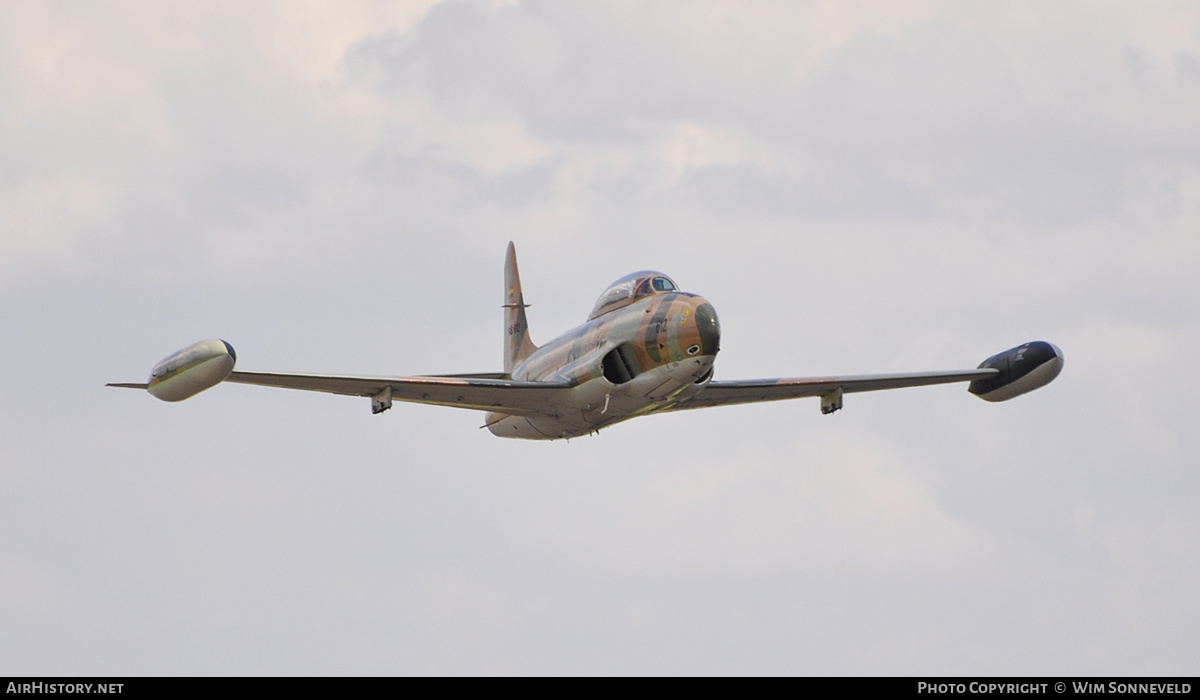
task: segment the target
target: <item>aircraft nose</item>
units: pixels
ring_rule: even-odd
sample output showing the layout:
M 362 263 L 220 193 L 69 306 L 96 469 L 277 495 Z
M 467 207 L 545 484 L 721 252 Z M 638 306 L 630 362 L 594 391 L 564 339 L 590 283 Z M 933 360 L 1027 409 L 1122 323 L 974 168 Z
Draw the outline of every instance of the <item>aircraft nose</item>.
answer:
M 714 307 L 708 302 L 702 298 L 697 298 L 698 303 L 695 309 L 695 319 L 701 342 L 701 355 L 715 356 L 719 350 L 720 336 L 720 325 Z

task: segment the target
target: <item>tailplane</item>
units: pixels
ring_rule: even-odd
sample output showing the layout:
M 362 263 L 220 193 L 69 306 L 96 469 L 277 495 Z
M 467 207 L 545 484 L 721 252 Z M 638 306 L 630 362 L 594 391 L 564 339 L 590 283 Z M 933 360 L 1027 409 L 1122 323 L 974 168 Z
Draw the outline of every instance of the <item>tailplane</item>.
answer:
M 507 250 L 504 270 L 505 280 L 505 300 L 504 304 L 505 328 L 504 369 L 506 374 L 511 374 L 512 370 L 538 349 L 529 338 L 525 309 L 528 307 L 524 302 L 517 264 L 514 244 L 510 240 Z

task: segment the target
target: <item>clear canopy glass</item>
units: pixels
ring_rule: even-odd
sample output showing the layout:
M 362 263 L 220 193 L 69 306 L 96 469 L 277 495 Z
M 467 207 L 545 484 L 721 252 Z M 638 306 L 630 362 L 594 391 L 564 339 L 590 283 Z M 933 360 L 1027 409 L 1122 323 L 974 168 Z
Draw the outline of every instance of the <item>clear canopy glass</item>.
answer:
M 587 320 L 591 320 L 614 310 L 628 305 L 650 294 L 676 291 L 677 287 L 671 279 L 662 273 L 651 271 L 640 271 L 622 277 L 608 287 L 597 301 Z

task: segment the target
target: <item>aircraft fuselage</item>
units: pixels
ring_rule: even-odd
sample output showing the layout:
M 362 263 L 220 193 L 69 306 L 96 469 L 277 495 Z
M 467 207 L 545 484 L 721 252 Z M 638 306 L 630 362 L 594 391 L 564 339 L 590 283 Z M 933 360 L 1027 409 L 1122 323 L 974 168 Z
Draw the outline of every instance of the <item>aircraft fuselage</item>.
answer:
M 489 413 L 485 424 L 496 436 L 541 439 L 554 439 L 584 435 L 620 421 L 666 408 L 701 391 L 708 384 L 720 341 L 719 323 L 713 306 L 701 296 L 673 291 L 653 294 L 596 317 L 538 349 L 513 370 L 511 379 L 523 381 L 566 381 L 572 383 L 571 398 L 555 416 L 529 416 Z

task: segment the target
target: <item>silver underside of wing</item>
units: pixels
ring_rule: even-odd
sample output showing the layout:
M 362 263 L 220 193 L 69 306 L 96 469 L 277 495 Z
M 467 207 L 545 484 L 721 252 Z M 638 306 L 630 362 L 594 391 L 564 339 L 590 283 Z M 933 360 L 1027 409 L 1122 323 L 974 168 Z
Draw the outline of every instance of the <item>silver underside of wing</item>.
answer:
M 524 415 L 539 414 L 554 416 L 566 404 L 571 385 L 564 383 L 524 382 L 485 376 L 372 377 L 271 372 L 233 371 L 225 382 L 304 390 L 351 396 L 376 397 L 390 390 L 389 398 L 393 400 Z
M 788 378 L 730 381 L 712 381 L 697 395 L 665 410 L 677 410 L 823 396 L 836 392 L 851 393 L 912 387 L 969 381 L 988 377 L 999 373 L 994 369 L 974 369 L 968 370 L 891 374 L 858 375 L 816 378 Z
M 392 400 L 514 414 L 555 416 L 571 405 L 570 395 L 573 385 L 564 382 L 554 383 L 517 381 L 497 377 L 501 375 L 463 376 L 375 377 L 268 372 L 233 371 L 226 382 L 321 392 L 378 399 L 382 395 Z M 763 379 L 734 381 L 713 381 L 702 391 L 689 399 L 662 409 L 668 411 L 813 397 L 826 397 L 839 393 L 854 393 L 970 381 L 996 375 L 994 368 L 965 370 L 893 374 L 856 375 L 836 377 Z

